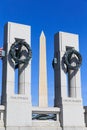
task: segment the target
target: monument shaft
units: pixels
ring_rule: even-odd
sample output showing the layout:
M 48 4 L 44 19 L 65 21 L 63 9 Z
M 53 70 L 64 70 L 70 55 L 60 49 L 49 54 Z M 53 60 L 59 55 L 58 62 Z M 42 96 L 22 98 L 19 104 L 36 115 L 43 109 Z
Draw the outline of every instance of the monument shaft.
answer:
M 47 89 L 47 75 L 46 60 L 46 39 L 44 34 L 42 31 L 40 38 L 40 54 L 39 69 L 39 107 L 47 107 L 48 105 Z

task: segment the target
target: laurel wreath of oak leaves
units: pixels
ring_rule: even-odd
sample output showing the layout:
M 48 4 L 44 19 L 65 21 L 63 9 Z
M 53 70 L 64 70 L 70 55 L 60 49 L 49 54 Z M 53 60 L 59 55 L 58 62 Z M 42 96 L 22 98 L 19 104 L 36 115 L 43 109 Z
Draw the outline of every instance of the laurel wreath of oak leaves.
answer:
M 79 69 L 82 63 L 82 57 L 81 54 L 77 51 L 75 49 L 70 49 L 70 50 L 68 50 L 65 53 L 63 57 L 63 62 L 64 62 L 64 64 L 66 64 L 67 68 L 71 70 L 78 70 Z M 76 61 L 76 65 L 74 66 L 71 63 L 72 56 L 74 54 L 75 56 L 77 56 L 75 57 L 78 60 Z M 77 58 L 76 57 L 77 57 Z
M 66 72 L 67 74 L 68 70 L 78 70 L 80 67 L 82 63 L 82 57 L 80 53 L 74 49 L 73 48 L 68 50 L 67 50 L 63 56 L 62 59 L 62 63 L 65 74 Z M 71 60 L 74 53 L 74 58 L 76 58 L 76 64 L 74 67 L 71 63 Z M 55 65 L 57 65 L 57 60 L 58 62 L 57 58 L 54 58 L 52 62 L 53 69 L 54 67 L 55 69 Z
M 32 57 L 32 51 L 28 43 L 24 41 L 20 40 L 16 42 L 15 42 L 11 45 L 9 53 L 13 61 L 14 59 L 15 63 L 15 67 L 16 66 L 20 64 L 27 64 L 30 60 Z M 20 59 L 21 55 L 22 51 L 21 53 L 21 47 L 24 46 L 25 46 L 27 50 L 27 57 L 23 59 Z

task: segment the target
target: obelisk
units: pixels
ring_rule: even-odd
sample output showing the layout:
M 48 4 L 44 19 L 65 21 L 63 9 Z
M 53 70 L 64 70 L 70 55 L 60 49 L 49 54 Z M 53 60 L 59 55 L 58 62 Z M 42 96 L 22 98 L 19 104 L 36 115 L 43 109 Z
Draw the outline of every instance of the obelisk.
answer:
M 39 57 L 40 55 L 39 60 L 39 107 L 47 107 L 48 105 L 48 100 L 47 85 L 47 74 L 46 59 L 46 38 L 43 31 L 42 30 L 40 37 L 40 48 Z

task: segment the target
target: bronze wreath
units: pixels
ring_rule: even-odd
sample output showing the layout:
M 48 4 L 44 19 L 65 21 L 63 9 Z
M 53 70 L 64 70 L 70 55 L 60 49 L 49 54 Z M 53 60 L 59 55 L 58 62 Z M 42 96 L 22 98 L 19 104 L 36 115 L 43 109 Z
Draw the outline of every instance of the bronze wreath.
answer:
M 74 49 L 73 49 L 66 51 L 66 52 L 63 57 L 64 64 L 66 64 L 68 68 L 69 69 L 73 70 L 77 70 L 81 65 L 82 61 L 82 57 L 80 53 Z M 75 66 L 72 66 L 70 62 L 71 60 L 72 54 L 75 54 L 77 57 L 77 61 Z
M 11 46 L 9 53 L 11 57 L 15 62 L 17 64 L 23 64 L 21 63 L 25 64 L 29 62 L 32 57 L 32 52 L 30 47 L 28 43 L 22 40 L 20 40 L 18 41 L 13 43 Z M 23 59 L 20 59 L 20 55 L 21 57 L 20 51 L 22 46 L 25 46 L 27 48 L 28 52 L 27 53 L 27 57 Z M 18 47 L 18 48 L 17 49 L 17 47 Z

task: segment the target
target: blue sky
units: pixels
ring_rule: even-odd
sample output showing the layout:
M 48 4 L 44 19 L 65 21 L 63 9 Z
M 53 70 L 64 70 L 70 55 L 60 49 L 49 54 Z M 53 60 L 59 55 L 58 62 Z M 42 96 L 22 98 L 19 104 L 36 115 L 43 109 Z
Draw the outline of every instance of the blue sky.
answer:
M 39 69 L 38 71 L 39 65 L 38 67 L 39 59 L 39 37 L 42 30 L 43 30 L 46 36 L 47 41 L 46 46 L 47 44 L 47 60 L 48 84 L 49 102 L 49 106 L 53 106 L 54 94 L 54 75 L 52 67 L 52 62 L 54 50 L 54 34 L 59 31 L 61 31 L 79 34 L 80 47 L 80 51 L 82 55 L 83 59 L 82 68 L 81 66 L 82 82 L 82 90 L 83 104 L 87 106 L 87 0 L 1 0 L 0 3 L 0 47 L 4 46 L 3 45 L 3 41 L 4 25 L 9 21 L 24 24 L 30 25 L 31 27 L 31 43 L 33 55 L 32 60 L 32 86 L 31 84 L 32 92 L 32 97 L 33 105 L 37 105 L 38 103 L 38 75 Z M 1 74 L 2 72 L 2 63 L 0 60 L 0 72 Z M 0 90 L 1 88 L 1 81 L 2 77 L 2 73 L 0 76 Z

